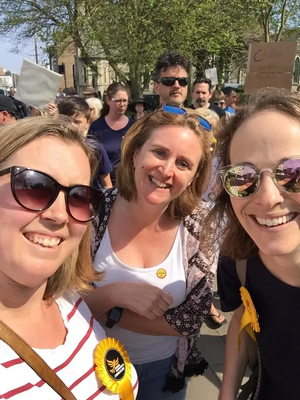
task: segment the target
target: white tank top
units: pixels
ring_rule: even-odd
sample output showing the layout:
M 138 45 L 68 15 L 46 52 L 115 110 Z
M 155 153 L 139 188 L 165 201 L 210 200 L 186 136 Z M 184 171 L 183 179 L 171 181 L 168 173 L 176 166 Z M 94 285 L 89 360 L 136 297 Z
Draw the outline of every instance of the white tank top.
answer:
M 186 299 L 186 280 L 182 257 L 183 224 L 181 223 L 177 232 L 171 251 L 163 262 L 155 267 L 147 268 L 134 268 L 121 262 L 113 251 L 111 245 L 108 228 L 107 227 L 94 261 L 94 265 L 97 271 L 105 271 L 104 281 L 96 282 L 97 286 L 102 286 L 116 282 L 145 282 L 162 289 L 168 293 L 173 297 L 174 301 L 170 308 L 177 307 Z M 116 325 L 111 329 L 104 327 L 108 336 L 113 337 L 121 341 L 127 350 L 132 363 L 139 364 L 161 360 L 170 357 L 175 353 L 178 343 L 178 337 L 172 336 L 158 336 L 142 334 L 121 328 Z M 155 324 L 155 319 L 152 323 Z

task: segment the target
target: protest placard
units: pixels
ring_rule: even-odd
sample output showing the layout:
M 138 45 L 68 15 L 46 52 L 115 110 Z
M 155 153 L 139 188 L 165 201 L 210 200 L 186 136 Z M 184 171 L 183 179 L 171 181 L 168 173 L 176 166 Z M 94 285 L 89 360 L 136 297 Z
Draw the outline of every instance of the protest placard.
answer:
M 278 88 L 291 91 L 292 83 L 292 77 L 297 47 L 297 42 L 271 42 L 269 43 L 252 43 L 249 48 L 247 70 L 244 93 L 247 94 L 251 94 L 263 88 Z
M 61 81 L 61 75 L 57 73 L 28 60 L 24 59 L 23 61 L 15 98 L 29 105 L 42 110 L 46 104 L 55 100 Z
M 211 68 L 209 69 L 205 69 L 205 76 L 210 79 L 213 86 L 218 85 L 218 81 L 217 70 L 216 68 Z

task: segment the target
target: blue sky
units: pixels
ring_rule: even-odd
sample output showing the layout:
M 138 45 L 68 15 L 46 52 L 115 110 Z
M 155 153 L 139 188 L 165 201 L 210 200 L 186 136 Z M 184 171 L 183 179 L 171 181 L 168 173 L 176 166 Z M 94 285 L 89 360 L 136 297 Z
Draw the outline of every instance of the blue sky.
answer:
M 33 48 L 33 44 L 31 45 L 29 44 L 25 46 L 20 46 L 19 54 L 12 53 L 11 50 L 13 46 L 9 41 L 4 41 L 2 38 L 0 41 L 0 64 L 5 70 L 9 70 L 15 73 L 20 73 L 22 63 L 24 58 L 34 61 L 34 57 L 33 56 L 34 52 Z

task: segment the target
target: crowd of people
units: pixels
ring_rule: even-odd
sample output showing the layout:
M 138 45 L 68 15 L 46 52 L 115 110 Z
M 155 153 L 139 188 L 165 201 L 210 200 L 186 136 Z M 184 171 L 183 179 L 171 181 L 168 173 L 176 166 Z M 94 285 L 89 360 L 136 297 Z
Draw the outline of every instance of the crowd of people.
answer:
M 228 322 L 213 305 L 213 284 L 216 274 L 222 310 L 234 312 L 227 334 L 224 376 L 218 400 L 233 400 L 237 398 L 247 365 L 249 336 L 258 349 L 259 375 L 250 399 L 267 400 L 298 400 L 298 322 L 294 307 L 300 295 L 300 269 L 298 261 L 300 250 L 300 184 L 300 150 L 297 145 L 300 134 L 300 98 L 272 90 L 264 91 L 240 106 L 234 88 L 228 87 L 213 91 L 210 79 L 198 77 L 191 85 L 192 104 L 186 108 L 191 64 L 180 54 L 166 53 L 157 60 L 154 76 L 154 92 L 159 95 L 160 106 L 152 113 L 143 97 L 129 104 L 130 93 L 127 87 L 116 81 L 108 86 L 104 103 L 98 98 L 96 90 L 89 85 L 80 97 L 73 92 L 67 96 L 60 88 L 55 103 L 48 103 L 44 110 L 30 109 L 31 117 L 23 114 L 12 89 L 10 97 L 0 96 L 0 399 L 66 399 L 119 398 L 119 392 L 111 392 L 97 372 L 94 348 L 108 336 L 121 342 L 130 357 L 128 383 L 132 400 L 185 400 L 189 377 L 203 375 L 208 365 L 199 348 L 199 331 L 204 322 L 213 330 Z M 53 370 L 66 394 L 65 398 L 51 380 L 44 379 L 3 335 L 6 331 L 17 335 Z M 245 259 L 245 282 L 241 281 L 236 262 Z M 112 370 L 122 364 L 116 358 Z M 133 113 L 132 118 L 126 115 L 127 109 Z

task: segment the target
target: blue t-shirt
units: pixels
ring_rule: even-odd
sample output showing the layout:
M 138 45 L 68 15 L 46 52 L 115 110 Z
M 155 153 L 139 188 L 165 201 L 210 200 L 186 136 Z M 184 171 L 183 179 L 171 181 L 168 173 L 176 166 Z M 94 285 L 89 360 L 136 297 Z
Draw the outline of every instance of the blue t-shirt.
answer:
M 92 123 L 89 130 L 89 135 L 92 135 L 98 139 L 103 145 L 106 151 L 113 168 L 111 175 L 111 179 L 114 186 L 115 185 L 116 177 L 116 169 L 121 160 L 121 154 L 120 149 L 123 138 L 129 128 L 133 125 L 134 121 L 131 119 L 129 119 L 127 125 L 123 128 L 119 130 L 114 130 L 110 128 L 106 122 L 105 117 L 101 117 Z
M 223 110 L 231 114 L 235 114 L 235 110 L 229 106 L 228 106 Z
M 94 179 L 91 185 L 97 189 L 101 189 L 102 187 L 99 180 L 99 176 L 102 175 L 110 174 L 111 173 L 113 169 L 103 144 L 97 141 L 93 140 L 94 141 L 89 141 L 89 144 L 95 149 L 97 157 L 98 163 L 97 171 Z

